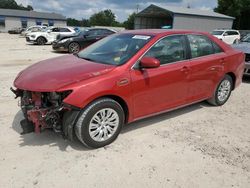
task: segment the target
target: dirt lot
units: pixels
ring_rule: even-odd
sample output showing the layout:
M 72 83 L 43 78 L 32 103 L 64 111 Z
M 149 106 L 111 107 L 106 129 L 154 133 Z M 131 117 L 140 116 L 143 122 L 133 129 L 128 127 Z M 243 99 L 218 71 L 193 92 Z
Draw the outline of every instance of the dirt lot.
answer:
M 78 142 L 71 143 L 60 136 L 50 131 L 46 131 L 39 135 L 33 133 L 22 136 L 20 135 L 19 120 L 23 118 L 13 94 L 9 90 L 17 73 L 28 66 L 40 60 L 62 55 L 51 51 L 51 45 L 41 46 L 27 45 L 24 39 L 14 35 L 0 34 L 1 45 L 0 50 L 0 124 L 1 128 L 0 135 L 0 187 L 134 187 L 152 187 L 191 188 L 198 187 L 217 188 L 240 187 L 245 188 L 250 187 L 250 79 L 245 79 L 242 85 L 234 91 L 228 103 L 221 107 L 211 107 L 204 102 L 152 118 L 147 119 L 125 126 L 121 134 L 115 142 L 107 147 L 94 150 L 89 150 L 85 148 Z

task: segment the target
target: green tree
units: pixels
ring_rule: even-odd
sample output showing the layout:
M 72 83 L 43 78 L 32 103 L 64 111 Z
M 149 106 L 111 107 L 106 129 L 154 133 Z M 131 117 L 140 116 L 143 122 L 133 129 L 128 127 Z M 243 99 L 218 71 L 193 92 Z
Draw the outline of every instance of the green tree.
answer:
M 90 27 L 90 23 L 89 19 L 82 19 L 81 22 L 80 26 L 81 25 L 83 27 Z
M 0 0 L 0 8 L 5 9 L 12 9 L 27 10 L 33 10 L 33 7 L 29 5 L 26 7 L 25 8 L 22 4 L 18 5 L 15 0 Z
M 134 29 L 134 24 L 136 13 L 135 12 L 131 14 L 130 14 L 128 18 L 123 24 L 126 29 Z
M 18 5 L 15 0 L 0 0 L 0 8 L 7 9 L 18 9 Z
M 27 10 L 31 11 L 32 9 L 33 11 L 33 7 L 31 5 L 27 5 Z
M 70 26 L 81 26 L 80 21 L 73 18 L 67 18 L 67 25 Z
M 248 19 L 250 16 L 250 0 L 218 0 L 218 7 L 213 10 L 216 12 L 221 13 L 226 15 L 231 16 L 236 18 L 233 25 L 233 28 L 238 29 L 250 29 L 250 23 Z
M 115 26 L 117 24 L 115 15 L 110 9 L 106 9 L 108 10 L 101 11 L 92 15 L 89 20 L 90 21 L 90 25 L 94 26 L 98 25 L 99 26 Z

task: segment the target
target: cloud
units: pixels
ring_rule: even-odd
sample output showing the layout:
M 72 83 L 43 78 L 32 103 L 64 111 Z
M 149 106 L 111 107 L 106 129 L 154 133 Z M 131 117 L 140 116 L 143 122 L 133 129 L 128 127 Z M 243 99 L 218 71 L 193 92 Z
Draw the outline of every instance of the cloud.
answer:
M 93 14 L 106 9 L 110 9 L 114 12 L 116 16 L 118 21 L 123 21 L 127 19 L 128 15 L 136 11 L 138 5 L 140 10 L 145 8 L 151 4 L 157 4 L 161 6 L 167 5 L 187 7 L 189 5 L 193 8 L 198 8 L 207 10 L 208 9 L 213 9 L 217 4 L 217 0 L 93 0 L 89 1 L 85 0 L 44 0 L 40 1 L 34 0 L 15 0 L 19 4 L 23 4 L 24 6 L 31 5 L 35 10 L 39 11 L 52 12 L 56 12 L 65 15 L 66 17 L 77 18 L 77 19 L 88 18 Z

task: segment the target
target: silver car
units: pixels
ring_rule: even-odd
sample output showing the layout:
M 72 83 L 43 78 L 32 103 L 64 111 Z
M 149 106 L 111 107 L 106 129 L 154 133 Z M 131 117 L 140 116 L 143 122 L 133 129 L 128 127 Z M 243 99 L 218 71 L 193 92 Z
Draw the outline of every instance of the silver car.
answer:
M 245 66 L 244 75 L 246 75 L 250 76 L 250 34 L 247 35 L 241 39 L 241 41 L 237 44 L 233 44 L 232 47 L 241 51 L 245 53 Z
M 27 34 L 33 33 L 31 32 L 36 32 L 41 31 L 47 28 L 45 27 L 47 26 L 30 26 L 32 27 L 28 27 L 25 31 L 21 32 L 21 36 L 25 36 L 26 38 Z

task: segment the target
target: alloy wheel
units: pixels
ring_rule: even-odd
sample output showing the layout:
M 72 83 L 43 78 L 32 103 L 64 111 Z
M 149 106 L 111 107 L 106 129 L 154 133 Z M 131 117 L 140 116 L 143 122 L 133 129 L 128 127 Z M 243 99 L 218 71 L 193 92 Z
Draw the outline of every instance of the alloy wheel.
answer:
M 109 138 L 113 136 L 117 129 L 119 125 L 119 117 L 118 113 L 114 110 L 110 108 L 106 108 L 99 110 L 92 118 L 90 121 L 89 128 L 89 134 L 90 136 L 94 141 L 101 142 L 108 140 Z
M 217 93 L 218 97 L 218 100 L 221 102 L 225 101 L 229 97 L 231 89 L 231 84 L 229 80 L 223 80 L 220 85 L 218 89 L 218 95 Z
M 69 52 L 71 53 L 75 53 L 79 52 L 80 48 L 79 44 L 78 44 L 74 42 L 70 44 L 69 47 Z

